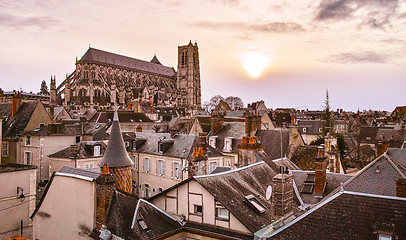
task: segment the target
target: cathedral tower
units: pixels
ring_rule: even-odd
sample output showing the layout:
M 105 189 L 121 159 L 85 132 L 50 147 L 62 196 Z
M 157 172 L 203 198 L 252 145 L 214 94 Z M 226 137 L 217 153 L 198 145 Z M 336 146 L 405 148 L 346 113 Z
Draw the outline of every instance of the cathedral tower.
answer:
M 134 163 L 130 158 L 127 153 L 125 147 L 119 124 L 118 114 L 116 109 L 114 113 L 113 123 L 112 123 L 110 136 L 107 148 L 102 160 L 99 165 L 102 169 L 106 163 L 109 168 L 110 172 L 114 175 L 115 179 L 115 184 L 116 188 L 124 191 L 128 193 L 131 193 L 132 178 L 131 167 Z
M 199 56 L 197 42 L 193 45 L 190 40 L 188 45 L 178 47 L 177 88 L 180 93 L 178 100 L 178 106 L 190 107 L 194 109 L 201 109 L 201 92 L 200 75 Z

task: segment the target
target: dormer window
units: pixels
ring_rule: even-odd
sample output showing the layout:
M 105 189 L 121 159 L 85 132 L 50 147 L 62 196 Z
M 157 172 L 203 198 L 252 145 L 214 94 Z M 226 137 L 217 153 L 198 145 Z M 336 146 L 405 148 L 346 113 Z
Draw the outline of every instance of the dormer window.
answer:
M 383 233 L 379 234 L 379 240 L 392 240 L 392 238 L 393 240 L 392 235 L 386 234 L 381 234 Z
M 25 144 L 26 146 L 30 146 L 31 144 L 31 137 L 30 136 L 26 136 L 26 137 L 25 141 L 26 139 Z
M 307 130 L 306 128 L 303 128 L 303 129 L 304 134 Z
M 158 145 L 158 153 L 163 153 L 162 146 L 162 142 L 159 142 Z
M 222 150 L 229 152 L 233 151 L 232 150 L 232 140 L 233 138 L 231 137 L 227 137 L 229 138 L 225 138 L 224 149 Z
M 138 220 L 138 223 L 141 228 L 141 229 L 146 230 L 148 229 L 148 227 L 143 219 L 139 219 L 141 220 Z
M 94 154 L 95 158 L 96 156 L 100 156 L 101 154 L 101 146 L 99 145 L 95 145 L 94 148 Z
M 210 136 L 209 139 L 209 145 L 214 148 L 216 148 L 217 136 Z

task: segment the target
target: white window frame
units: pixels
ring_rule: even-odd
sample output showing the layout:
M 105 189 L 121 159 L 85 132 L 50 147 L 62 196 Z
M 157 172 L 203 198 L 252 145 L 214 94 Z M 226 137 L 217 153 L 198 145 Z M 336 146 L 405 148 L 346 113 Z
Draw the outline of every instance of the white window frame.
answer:
M 217 136 L 210 136 L 209 139 L 209 145 L 214 148 L 216 148 L 217 138 Z
M 381 233 L 380 233 L 378 237 L 379 240 L 392 240 L 393 238 L 393 236 L 389 234 Z
M 220 205 L 217 205 L 216 203 L 216 209 L 215 209 L 216 211 L 215 216 L 216 214 L 216 219 L 225 221 L 229 221 L 230 217 L 230 212 L 229 214 L 228 208 L 227 210 L 224 206 Z M 227 214 L 224 214 L 225 213 Z
M 2 142 L 2 151 L 1 153 L 3 157 L 8 157 L 9 153 L 9 143 L 7 142 Z
M 158 159 L 156 162 L 156 174 L 160 176 L 165 176 L 165 166 L 166 164 L 164 160 L 162 159 Z
M 306 133 L 307 130 L 306 127 L 303 127 L 302 131 L 303 129 L 303 133 Z
M 232 150 L 232 139 L 234 138 L 230 137 L 228 137 L 224 139 L 225 143 L 224 144 L 224 151 L 229 152 L 233 151 Z
M 171 169 L 172 171 L 171 172 L 172 178 L 177 179 L 181 179 L 181 163 L 176 161 L 175 160 L 172 164 L 172 169 Z M 178 168 L 176 168 L 176 165 L 178 165 Z
M 143 160 L 143 171 L 146 173 L 150 173 L 151 169 L 151 159 L 148 157 L 144 157 Z
M 99 145 L 94 145 L 94 155 L 95 157 L 100 156 L 101 156 L 101 146 Z
M 24 151 L 24 163 L 28 165 L 31 165 L 32 161 L 32 155 L 31 151 Z M 29 156 L 28 158 L 26 157 Z

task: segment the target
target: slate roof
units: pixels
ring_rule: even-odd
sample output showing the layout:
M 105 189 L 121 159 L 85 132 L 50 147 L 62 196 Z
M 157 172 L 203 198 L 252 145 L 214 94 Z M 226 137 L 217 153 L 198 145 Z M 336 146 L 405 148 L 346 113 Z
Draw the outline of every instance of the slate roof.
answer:
M 209 174 L 213 174 L 229 171 L 233 169 L 229 166 L 219 166 Z
M 230 152 L 237 153 L 238 149 L 238 145 L 240 144 L 242 139 L 245 135 L 245 122 L 226 122 L 222 128 L 215 134 L 210 134 L 217 136 L 216 148 L 220 150 L 223 150 L 224 146 L 224 139 L 228 137 L 232 137 L 233 138 L 232 143 L 232 151 Z
M 353 177 L 343 184 L 344 189 L 348 191 L 358 192 L 391 196 L 396 196 L 396 181 L 400 178 L 406 178 L 406 169 L 403 164 L 401 158 L 399 162 L 395 160 L 396 156 L 392 157 L 386 153 L 380 156 L 368 165 Z M 406 154 L 406 151 L 403 153 Z
M 131 166 L 134 164 L 128 155 L 125 146 L 123 138 L 121 133 L 117 111 L 115 111 L 112 124 L 111 129 L 108 145 L 102 160 L 100 161 L 99 165 L 100 167 L 107 163 L 109 167 L 124 167 Z
M 193 177 L 199 183 L 218 201 L 226 208 L 246 227 L 251 231 L 254 232 L 271 223 L 273 215 L 272 212 L 272 202 L 265 199 L 266 190 L 269 185 L 273 185 L 272 181 L 272 177 L 276 175 L 276 171 L 264 162 L 260 162 L 245 167 L 222 173 Z M 244 197 L 251 194 L 254 195 L 261 204 L 266 208 L 266 212 L 261 214 L 257 212 L 245 202 Z
M 31 118 L 32 115 L 39 101 L 26 101 L 28 102 L 23 102 L 13 118 L 9 118 L 8 121 L 4 122 L 3 125 L 3 138 L 8 139 L 16 139 L 23 132 Z
M 198 141 L 198 137 L 194 135 L 178 134 L 174 135 L 172 139 L 170 133 L 158 133 L 136 132 L 136 139 L 146 139 L 145 143 L 144 143 L 139 147 L 135 150 L 140 153 L 145 153 L 164 156 L 180 158 L 186 159 L 190 157 L 193 151 L 193 146 L 196 146 Z M 161 140 L 173 140 L 173 144 L 165 151 L 162 153 L 158 152 L 158 142 Z
M 302 239 L 362 239 L 378 239 L 379 233 L 385 233 L 393 234 L 398 239 L 406 239 L 406 198 L 388 197 L 378 195 L 362 194 L 351 192 L 340 192 L 329 199 L 278 230 L 270 234 L 263 234 L 269 237 L 265 239 L 298 239 L 298 235 Z
M 21 171 L 35 169 L 38 167 L 33 165 L 18 164 L 12 163 L 8 163 L 6 164 L 0 164 L 0 173 L 8 172 Z
M 271 159 L 275 159 L 283 157 L 288 155 L 290 149 L 289 146 L 289 130 L 287 129 L 283 129 L 281 130 L 257 130 L 256 135 L 258 139 L 262 145 L 263 149 L 268 155 Z M 281 143 L 282 145 L 282 155 L 281 152 Z M 282 138 L 281 135 L 281 131 L 282 133 Z
M 11 116 L 12 112 L 12 103 L 0 103 L 0 118 L 6 118 Z
M 76 176 L 90 178 L 88 179 L 95 180 L 101 173 L 91 171 L 83 169 L 75 168 L 67 166 L 64 166 L 60 171 L 55 174 L 57 175 L 61 175 L 61 173 L 67 175 L 71 175 L 74 177 Z
M 118 114 L 121 123 L 122 122 L 131 122 L 131 120 L 134 122 L 141 122 L 139 121 L 146 122 L 153 122 L 143 113 L 139 113 L 127 111 L 119 111 Z M 89 121 L 89 122 L 104 123 L 108 123 L 112 121 L 114 116 L 114 111 L 108 111 L 104 112 L 99 112 L 95 113 Z
M 298 129 L 301 134 L 311 134 L 318 135 L 322 133 L 318 130 L 321 128 L 322 128 L 323 124 L 324 121 L 320 120 L 298 120 L 297 125 L 298 125 Z M 303 128 L 306 128 L 306 132 L 303 131 Z
M 321 199 L 319 198 L 315 198 L 315 193 L 314 189 L 311 194 L 307 193 L 301 193 L 303 187 L 308 175 L 310 175 L 314 176 L 316 172 L 312 171 L 308 171 L 294 170 L 292 172 L 294 176 L 294 180 L 299 193 L 301 198 L 305 204 L 314 204 L 318 203 Z M 326 184 L 327 182 L 325 189 L 323 193 L 323 198 L 325 197 L 341 186 L 341 185 L 353 176 L 350 175 L 326 172 Z
M 83 62 L 90 61 L 94 62 L 105 63 L 114 65 L 143 71 L 173 77 L 176 73 L 173 68 L 165 66 L 152 60 L 150 62 L 129 57 L 97 49 L 88 47 L 90 48 L 86 52 L 82 57 L 79 62 Z
M 314 164 L 318 151 L 318 146 L 314 145 L 308 145 L 306 146 L 299 146 L 294 152 L 291 158 L 291 161 L 299 167 L 300 169 L 305 170 L 314 170 Z
M 102 157 L 106 151 L 106 147 L 107 147 L 105 143 L 101 141 L 83 141 L 78 144 L 79 146 L 79 150 L 78 155 L 74 158 L 77 159 L 82 159 L 93 158 Z M 69 147 L 49 155 L 48 156 L 48 157 L 55 158 L 70 158 L 71 146 L 69 146 Z M 94 145 L 99 145 L 101 146 L 100 151 L 101 155 L 99 156 L 94 156 Z

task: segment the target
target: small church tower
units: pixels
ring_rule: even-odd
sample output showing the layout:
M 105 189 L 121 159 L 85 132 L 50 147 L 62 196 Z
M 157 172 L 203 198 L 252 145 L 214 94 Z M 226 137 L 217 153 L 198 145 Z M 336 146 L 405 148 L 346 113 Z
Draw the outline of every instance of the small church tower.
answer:
M 129 193 L 133 193 L 131 188 L 132 184 L 132 180 L 131 167 L 134 163 L 133 162 L 128 155 L 126 151 L 124 141 L 120 129 L 118 116 L 117 109 L 115 109 L 113 121 L 109 140 L 106 151 L 99 165 L 102 169 L 105 164 L 109 167 L 109 171 L 114 175 L 115 179 L 115 184 L 116 188 Z
M 54 107 L 56 106 L 57 98 L 56 83 L 56 79 L 54 75 L 53 79 L 51 75 L 50 90 L 50 114 L 52 121 L 54 118 Z
M 178 105 L 195 109 L 201 109 L 201 94 L 200 71 L 199 55 L 197 43 L 193 45 L 190 41 L 188 45 L 178 47 L 177 88 L 180 92 L 180 96 L 178 99 Z

